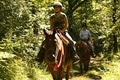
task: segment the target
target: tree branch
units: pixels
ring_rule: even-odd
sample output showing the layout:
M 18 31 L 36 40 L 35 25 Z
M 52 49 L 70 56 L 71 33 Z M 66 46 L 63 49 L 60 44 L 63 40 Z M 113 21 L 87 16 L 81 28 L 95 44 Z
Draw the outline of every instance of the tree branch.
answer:
M 72 9 L 71 13 L 72 12 L 74 12 L 79 6 L 88 1 L 89 0 L 85 0 L 83 1 L 78 3 L 78 0 L 77 0 L 73 3 L 76 4 Z

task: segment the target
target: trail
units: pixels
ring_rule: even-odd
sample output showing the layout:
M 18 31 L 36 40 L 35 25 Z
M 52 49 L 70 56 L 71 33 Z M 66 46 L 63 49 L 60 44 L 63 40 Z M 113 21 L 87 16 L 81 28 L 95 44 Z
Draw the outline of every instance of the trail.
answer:
M 89 71 L 88 72 L 84 74 L 80 74 L 79 69 L 79 64 L 77 64 L 75 65 L 73 70 L 72 71 L 72 75 L 70 80 L 101 80 L 101 76 L 99 75 L 103 75 L 98 71 L 96 70 L 100 67 L 102 67 L 101 64 L 102 58 L 98 57 L 95 58 L 91 58 L 89 69 Z
M 74 65 L 73 66 L 73 67 L 71 71 L 70 79 L 68 80 L 120 80 L 120 71 L 119 73 L 120 69 L 120 56 L 118 55 L 114 55 L 114 57 L 112 57 L 112 60 L 108 60 L 108 57 L 103 57 L 105 56 L 101 57 L 103 56 L 99 57 L 98 56 L 95 58 L 91 58 L 89 69 L 87 73 L 81 74 L 80 73 L 79 68 L 80 68 L 78 63 Z M 48 80 L 52 80 L 52 77 L 50 75 L 49 73 L 49 77 L 46 77 L 46 75 L 44 79 L 42 77 L 42 80 Z M 64 77 L 63 80 L 65 80 Z

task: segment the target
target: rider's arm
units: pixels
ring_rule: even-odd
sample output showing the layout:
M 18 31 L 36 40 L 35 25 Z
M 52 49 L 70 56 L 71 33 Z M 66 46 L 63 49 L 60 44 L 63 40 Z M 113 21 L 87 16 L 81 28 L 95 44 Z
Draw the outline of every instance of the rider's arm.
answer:
M 79 37 L 81 40 L 81 30 L 79 33 Z
M 81 41 L 83 37 L 83 31 L 81 30 L 79 33 L 79 37 Z
M 65 32 L 67 30 L 68 26 L 68 20 L 66 15 L 65 14 L 64 21 L 64 27 L 62 31 Z
M 94 42 L 92 40 L 90 31 L 88 30 L 89 41 L 92 42 Z
M 53 25 L 53 21 L 51 17 L 50 19 L 50 30 L 54 31 Z

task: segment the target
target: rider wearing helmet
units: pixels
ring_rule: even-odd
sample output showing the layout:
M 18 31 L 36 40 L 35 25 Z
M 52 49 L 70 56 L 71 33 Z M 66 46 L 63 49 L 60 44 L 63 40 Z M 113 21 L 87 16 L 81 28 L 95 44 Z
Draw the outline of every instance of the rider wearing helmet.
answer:
M 50 17 L 50 27 L 52 31 L 56 30 L 57 29 L 61 29 L 64 33 L 65 29 L 66 31 L 68 27 L 68 22 L 67 17 L 65 13 L 61 12 L 62 8 L 62 4 L 59 2 L 55 2 L 53 5 L 54 10 L 54 14 Z
M 89 30 L 88 31 L 86 23 L 83 23 L 82 25 L 82 29 L 79 34 L 81 40 L 87 43 L 87 44 L 92 52 L 92 57 L 95 58 L 96 56 L 94 52 L 94 49 L 91 43 L 92 39 L 91 41 L 91 34 Z
M 70 46 L 72 46 L 72 50 L 73 52 L 71 57 L 72 57 L 74 61 L 80 60 L 79 59 L 79 58 L 77 54 L 76 53 L 75 45 L 73 40 L 70 35 L 69 35 L 67 31 L 68 27 L 68 20 L 66 14 L 62 12 L 62 4 L 59 2 L 55 2 L 53 5 L 54 10 L 54 14 L 50 17 L 50 29 L 53 31 L 59 29 L 63 32 L 61 33 L 65 33 L 64 34 L 68 39 L 70 43 Z
M 61 12 L 62 10 L 62 4 L 59 2 L 55 2 L 53 5 L 54 10 L 54 14 L 51 16 L 50 17 L 50 28 L 53 32 L 55 29 L 55 32 L 58 28 L 63 34 L 64 32 L 65 37 L 66 36 L 70 43 L 69 45 L 72 47 L 72 52 L 71 56 L 74 62 L 78 61 L 79 59 L 78 55 L 76 53 L 75 45 L 73 40 L 70 35 L 69 35 L 67 31 L 68 25 L 68 21 L 67 17 L 65 13 Z M 41 64 L 43 62 L 45 53 L 44 54 L 45 48 L 45 43 L 43 40 L 42 45 L 38 54 L 36 58 L 36 61 L 39 61 Z
M 53 4 L 53 8 L 55 8 L 55 6 L 60 6 L 62 9 L 62 4 L 60 2 L 56 2 Z

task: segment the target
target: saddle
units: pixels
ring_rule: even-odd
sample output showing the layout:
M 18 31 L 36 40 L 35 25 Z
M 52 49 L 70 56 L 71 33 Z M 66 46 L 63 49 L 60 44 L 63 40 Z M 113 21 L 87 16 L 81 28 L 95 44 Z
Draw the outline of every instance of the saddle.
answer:
M 61 31 L 61 30 L 58 29 L 57 32 L 57 34 L 66 46 L 67 45 L 70 43 L 69 41 L 64 35 Z
M 91 47 L 89 46 L 93 44 L 90 41 L 87 40 L 82 40 L 83 42 L 85 42 L 89 49 L 91 50 Z M 89 45 L 89 44 L 91 44 Z

